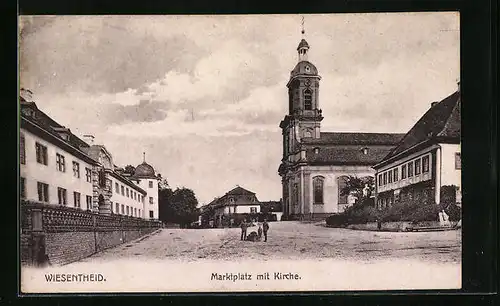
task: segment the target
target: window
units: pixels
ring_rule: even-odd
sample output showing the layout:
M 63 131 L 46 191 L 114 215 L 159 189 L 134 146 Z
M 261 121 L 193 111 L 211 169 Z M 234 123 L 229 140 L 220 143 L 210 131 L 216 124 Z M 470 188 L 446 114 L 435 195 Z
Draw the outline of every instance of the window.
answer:
M 120 207 L 119 203 L 115 203 L 115 211 L 118 215 L 119 213 L 119 207 Z
M 123 185 L 122 187 L 121 185 L 121 193 L 124 197 L 125 194 L 124 190 L 125 190 Z
M 395 168 L 393 171 L 393 178 L 394 182 L 397 182 L 399 180 L 398 175 L 398 168 Z
M 149 188 L 153 188 L 153 181 L 149 181 Z
M 26 192 L 25 179 L 24 177 L 20 177 L 20 196 L 21 198 L 25 198 L 26 196 Z
M 378 186 L 381 186 L 382 184 L 382 174 L 379 174 L 378 177 Z
M 115 184 L 115 189 L 116 193 L 119 193 L 120 192 L 118 183 L 116 181 Z
M 22 132 L 20 135 L 20 162 L 21 164 L 25 164 L 26 163 L 26 159 L 25 142 L 25 136 Z
M 81 201 L 80 203 L 81 194 L 78 192 L 74 192 L 74 207 L 81 208 Z
M 455 169 L 459 170 L 460 168 L 461 170 L 461 154 L 460 152 L 456 152 L 455 155 Z
M 126 215 L 129 215 L 129 206 L 126 206 Z
M 255 207 L 250 207 L 250 213 L 257 213 L 257 208 Z
M 86 198 L 86 200 L 87 210 L 91 210 L 92 206 L 92 196 L 87 195 Z
M 62 155 L 58 153 L 56 153 L 56 160 L 57 170 L 62 171 L 60 172 L 65 172 L 65 157 Z
M 149 197 L 149 203 L 152 204 L 153 204 L 153 197 Z
M 36 150 L 37 162 L 41 164 L 46 165 L 48 164 L 47 151 L 47 147 L 38 143 L 36 143 L 35 146 L 36 146 Z
M 422 159 L 422 172 L 425 173 L 429 172 L 429 156 L 424 156 Z
M 58 188 L 58 201 L 59 205 L 63 205 L 66 206 L 67 204 L 67 193 L 66 189 L 59 187 Z
M 134 216 L 137 217 L 137 208 L 134 208 Z
M 154 213 L 151 209 L 149 212 L 149 218 L 154 218 Z
M 129 197 L 129 190 L 130 189 L 126 188 L 126 196 Z
M 404 165 L 402 165 L 401 170 L 401 178 L 404 179 L 407 177 L 407 168 L 406 164 Z
M 74 161 L 73 162 L 73 175 L 78 178 L 80 178 L 80 172 L 79 163 Z
M 92 182 L 92 172 L 90 168 L 85 168 L 86 172 L 86 181 L 90 183 Z
M 49 202 L 49 195 L 48 184 L 47 184 L 39 182 L 37 184 L 38 196 L 38 200 L 42 202 Z
M 347 182 L 348 178 L 344 176 L 338 178 L 338 204 L 348 204 L 348 194 L 342 194 L 342 192 L 345 188 L 347 186 Z
M 121 214 L 125 214 L 125 211 L 123 203 L 121 206 Z
M 420 158 L 416 160 L 415 161 L 415 175 L 419 175 L 421 172 L 421 162 Z
M 229 198 L 229 203 L 233 204 L 234 202 L 234 198 Z
M 392 171 L 390 171 L 392 170 L 388 171 L 388 183 L 392 183 Z
M 142 217 L 141 210 L 141 209 L 138 210 L 139 213 L 139 217 Z
M 387 183 L 387 172 L 383 173 L 383 184 L 386 185 Z
M 312 110 L 312 94 L 311 90 L 307 89 L 304 92 L 304 109 L 307 110 Z
M 314 177 L 313 180 L 314 201 L 314 204 L 323 204 L 324 202 L 323 196 L 324 182 L 324 178 L 322 177 Z
M 408 177 L 412 177 L 413 175 L 413 170 L 414 170 L 413 166 L 413 162 L 409 162 L 408 165 Z

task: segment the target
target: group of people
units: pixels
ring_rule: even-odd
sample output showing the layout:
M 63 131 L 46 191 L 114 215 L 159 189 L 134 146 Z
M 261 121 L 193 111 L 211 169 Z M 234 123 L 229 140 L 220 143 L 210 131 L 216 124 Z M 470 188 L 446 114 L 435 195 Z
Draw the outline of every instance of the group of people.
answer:
M 262 235 L 264 235 L 264 242 L 267 242 L 267 234 L 269 229 L 269 225 L 265 219 L 261 225 L 259 222 L 257 232 L 253 231 L 247 236 L 247 230 L 248 228 L 251 224 L 251 222 L 247 222 L 246 220 L 243 220 L 240 225 L 241 231 L 241 240 L 254 241 L 259 241 L 262 239 Z

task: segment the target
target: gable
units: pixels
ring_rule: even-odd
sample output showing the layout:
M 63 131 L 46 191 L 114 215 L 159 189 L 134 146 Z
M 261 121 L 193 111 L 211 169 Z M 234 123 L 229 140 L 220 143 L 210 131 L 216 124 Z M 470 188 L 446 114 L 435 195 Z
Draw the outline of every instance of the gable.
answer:
M 425 141 L 429 140 L 442 138 L 459 142 L 460 140 L 461 129 L 460 108 L 460 93 L 457 91 L 444 99 L 430 108 L 415 124 L 404 137 L 396 148 L 395 148 L 383 159 L 386 160 Z

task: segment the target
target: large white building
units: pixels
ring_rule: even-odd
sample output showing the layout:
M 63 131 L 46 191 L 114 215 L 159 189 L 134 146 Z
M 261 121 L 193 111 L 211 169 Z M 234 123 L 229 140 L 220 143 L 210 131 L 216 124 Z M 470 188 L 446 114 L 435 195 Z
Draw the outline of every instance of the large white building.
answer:
M 154 169 L 149 164 L 146 168 L 150 171 L 144 175 L 143 167 L 138 166 L 138 177 L 128 178 L 118 171 L 119 168 L 114 165 L 112 156 L 103 145 L 97 145 L 93 143 L 93 137 L 89 138 L 87 142 L 74 135 L 69 129 L 59 124 L 38 108 L 31 98 L 31 91 L 22 89 L 20 99 L 20 188 L 20 197 L 27 200 L 97 212 L 103 214 L 117 214 L 149 219 L 158 219 L 158 188 L 157 179 L 147 175 L 154 174 Z
M 398 145 L 382 160 L 374 166 L 376 173 L 376 193 L 377 205 L 379 209 L 384 209 L 406 198 L 413 199 L 418 198 L 423 200 L 440 204 L 441 198 L 441 190 L 443 186 L 454 186 L 456 190 L 456 203 L 461 204 L 461 116 L 460 112 L 461 106 L 460 89 L 441 101 L 432 103 L 429 109 L 409 131 Z

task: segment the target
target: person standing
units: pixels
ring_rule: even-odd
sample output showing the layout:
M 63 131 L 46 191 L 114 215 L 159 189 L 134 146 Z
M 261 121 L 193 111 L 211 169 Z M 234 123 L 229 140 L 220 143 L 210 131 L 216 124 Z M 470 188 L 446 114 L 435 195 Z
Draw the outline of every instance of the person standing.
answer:
M 264 219 L 263 225 L 261 226 L 263 226 L 264 242 L 267 242 L 267 233 L 269 229 L 269 224 L 268 224 L 266 219 Z
M 258 240 L 260 241 L 262 237 L 263 230 L 262 229 L 261 224 L 259 224 L 258 227 L 258 233 L 257 231 L 258 235 Z
M 241 240 L 246 240 L 248 224 L 247 224 L 246 220 L 242 220 L 241 225 L 240 223 L 241 231 Z

